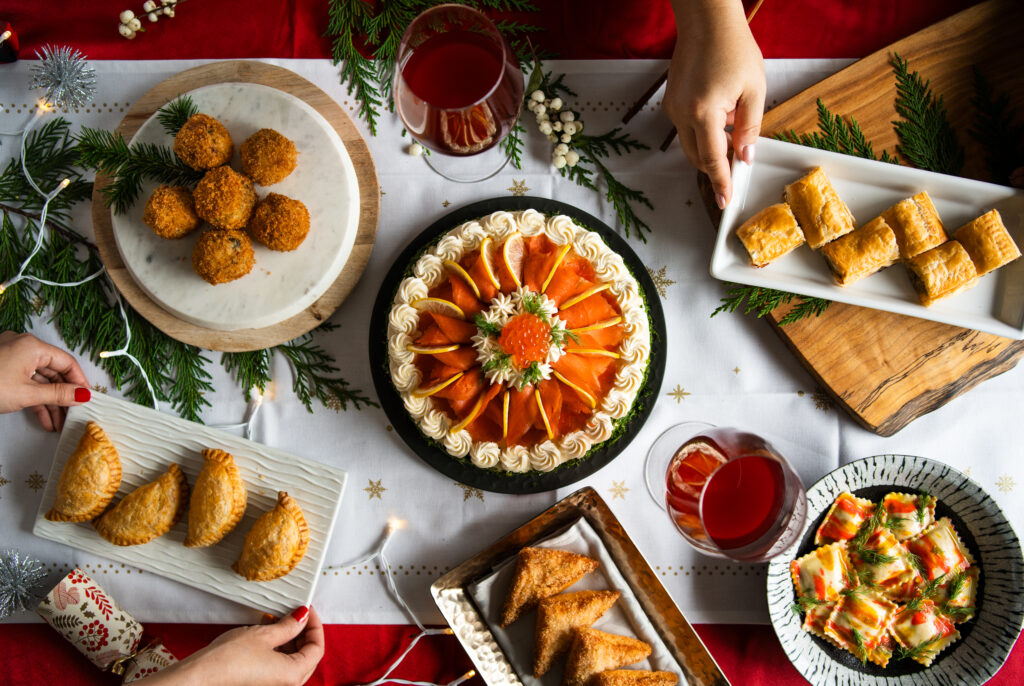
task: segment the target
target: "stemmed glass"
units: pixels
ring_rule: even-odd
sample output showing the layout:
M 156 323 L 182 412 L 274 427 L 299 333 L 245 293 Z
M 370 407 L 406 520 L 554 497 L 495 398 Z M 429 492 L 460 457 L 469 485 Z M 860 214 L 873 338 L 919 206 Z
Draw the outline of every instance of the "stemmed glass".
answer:
M 451 180 L 461 182 L 479 181 L 497 174 L 508 162 L 508 156 L 498 143 L 508 134 L 518 117 L 522 104 L 524 85 L 517 58 L 495 25 L 481 12 L 461 5 L 445 4 L 424 11 L 413 20 L 402 37 L 397 53 L 394 80 L 394 99 L 399 116 L 412 137 L 435 153 L 424 157 L 432 170 Z
M 688 422 L 670 428 L 657 439 L 650 449 L 645 466 L 645 477 L 649 494 L 661 508 L 666 510 L 682 537 L 703 554 L 748 562 L 763 562 L 779 554 L 795 542 L 803 528 L 807 512 L 806 494 L 800 479 L 786 460 L 763 438 L 741 430 L 697 422 Z

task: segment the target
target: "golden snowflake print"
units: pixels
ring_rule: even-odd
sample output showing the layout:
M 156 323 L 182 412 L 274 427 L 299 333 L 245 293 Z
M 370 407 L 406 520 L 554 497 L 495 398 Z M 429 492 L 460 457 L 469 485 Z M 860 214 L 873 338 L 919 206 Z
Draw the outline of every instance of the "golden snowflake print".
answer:
M 373 481 L 368 479 L 368 486 L 362 489 L 363 490 L 368 493 L 368 500 L 375 498 L 382 500 L 382 494 L 388 489 L 382 486 L 382 480 Z
M 612 494 L 612 499 L 619 499 L 626 500 L 626 493 L 632 490 L 625 486 L 625 480 L 621 481 L 612 481 L 613 486 L 607 490 Z
M 666 394 L 667 395 L 674 398 L 678 404 L 687 396 L 691 395 L 691 393 L 686 391 L 684 388 L 677 384 L 675 388 L 671 391 Z
M 447 208 L 448 207 L 452 204 L 451 203 L 450 201 L 446 199 L 441 203 L 443 207 Z
M 1007 494 L 1012 493 L 1016 485 L 1014 478 L 1008 474 L 1004 474 L 997 479 L 996 484 L 999 491 Z
M 667 288 L 677 283 L 666 275 L 667 266 L 662 266 L 659 270 L 655 271 L 648 267 L 648 271 L 657 291 L 662 298 L 667 298 Z
M 513 184 L 507 190 L 512 193 L 513 196 L 519 197 L 524 196 L 533 189 L 526 186 L 525 179 L 519 181 L 513 180 Z
M 30 489 L 36 492 L 44 488 L 47 479 L 41 474 L 34 470 L 25 481 Z
M 833 407 L 833 402 L 830 396 L 824 391 L 819 390 L 813 393 L 812 397 L 814 401 L 816 409 L 826 412 L 830 411 Z
M 476 498 L 483 502 L 484 498 L 483 493 L 481 489 L 469 486 L 461 483 L 455 482 L 455 484 L 463 490 L 463 503 L 473 498 Z

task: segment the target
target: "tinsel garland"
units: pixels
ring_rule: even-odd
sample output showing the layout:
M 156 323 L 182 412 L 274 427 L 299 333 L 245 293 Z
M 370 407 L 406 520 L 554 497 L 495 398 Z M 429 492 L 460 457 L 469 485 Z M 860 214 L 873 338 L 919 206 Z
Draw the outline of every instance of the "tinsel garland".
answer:
M 0 556 L 0 619 L 5 619 L 14 613 L 27 610 L 35 606 L 43 594 L 46 572 L 40 561 L 22 554 L 16 550 L 5 550 Z

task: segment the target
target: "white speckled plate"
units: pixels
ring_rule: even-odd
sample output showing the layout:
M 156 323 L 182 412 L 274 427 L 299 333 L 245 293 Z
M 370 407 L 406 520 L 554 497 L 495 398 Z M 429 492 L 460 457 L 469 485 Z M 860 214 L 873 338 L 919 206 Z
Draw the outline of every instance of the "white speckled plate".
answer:
M 1024 559 L 1018 537 L 996 503 L 971 479 L 949 466 L 926 458 L 901 455 L 881 455 L 858 460 L 829 473 L 807 491 L 809 513 L 800 544 L 770 562 L 767 578 L 767 596 L 771 621 L 786 654 L 799 672 L 814 686 L 915 686 L 919 684 L 942 686 L 978 685 L 987 681 L 1002 667 L 1019 635 L 1024 619 Z M 980 566 L 981 574 L 975 619 L 957 626 L 962 638 L 938 655 L 930 667 L 926 668 L 910 660 L 892 660 L 886 670 L 870 663 L 862 665 L 856 658 L 801 629 L 802 619 L 790 609 L 796 597 L 790 571 L 790 561 L 813 548 L 813 535 L 834 499 L 845 490 L 877 502 L 890 490 L 927 491 L 938 499 L 936 516 L 948 516 Z
M 347 477 L 344 471 L 146 408 L 96 393 L 88 404 L 70 408 L 33 529 L 36 535 L 149 571 L 262 611 L 280 616 L 310 602 L 322 569 Z M 219 448 L 232 454 L 249 491 L 246 514 L 236 528 L 221 542 L 208 548 L 184 548 L 187 515 L 164 536 L 141 546 L 120 547 L 103 540 L 89 523 L 48 522 L 43 515 L 52 507 L 61 470 L 76 446 L 89 419 L 99 423 L 119 451 L 123 475 L 115 503 L 133 489 L 158 477 L 173 461 L 183 468 L 191 489 L 201 468 L 203 448 Z M 244 538 L 257 518 L 275 504 L 277 491 L 286 491 L 299 503 L 310 530 L 310 542 L 306 553 L 295 569 L 282 578 L 266 582 L 249 582 L 230 569 L 242 549 Z
M 251 273 L 233 282 L 212 286 L 196 275 L 191 268 L 191 253 L 197 237 L 206 225 L 181 240 L 158 238 L 141 220 L 145 204 L 157 183 L 147 182 L 137 203 L 124 215 L 111 215 L 114 236 L 124 263 L 136 282 L 153 300 L 179 318 L 207 329 L 232 330 L 272 326 L 304 310 L 326 292 L 344 267 L 356 238 L 359 213 L 359 196 L 356 172 L 342 141 L 326 119 L 301 99 L 272 87 L 249 83 L 221 83 L 200 88 L 188 93 L 202 112 L 218 119 L 226 126 L 236 146 L 231 166 L 240 170 L 238 147 L 259 128 L 274 128 L 295 142 L 298 152 L 298 166 L 286 179 L 271 186 L 255 186 L 260 198 L 273 191 L 302 201 L 310 211 L 311 232 L 299 248 L 290 252 L 274 252 L 254 241 L 255 265 Z M 173 146 L 173 138 L 166 133 L 154 115 L 141 126 L 131 142 Z

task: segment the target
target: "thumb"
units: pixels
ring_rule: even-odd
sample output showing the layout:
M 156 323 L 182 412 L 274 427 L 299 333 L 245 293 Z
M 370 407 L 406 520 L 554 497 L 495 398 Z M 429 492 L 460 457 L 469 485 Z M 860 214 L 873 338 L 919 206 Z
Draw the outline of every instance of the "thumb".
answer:
M 87 388 L 67 383 L 33 383 L 27 386 L 25 393 L 25 406 L 32 406 L 43 405 L 70 406 L 83 404 L 91 398 L 91 391 Z
M 297 637 L 305 627 L 309 611 L 308 607 L 304 606 L 297 609 L 290 614 L 280 619 L 275 623 L 258 627 L 260 631 L 264 635 L 273 647 L 278 647 L 287 643 Z
M 764 98 L 756 95 L 744 94 L 737 103 L 735 112 L 732 139 L 733 148 L 741 159 L 748 164 L 752 163 L 754 158 L 754 146 L 760 133 L 763 111 Z

